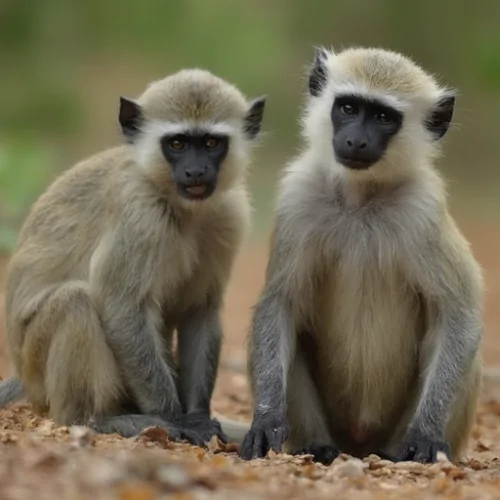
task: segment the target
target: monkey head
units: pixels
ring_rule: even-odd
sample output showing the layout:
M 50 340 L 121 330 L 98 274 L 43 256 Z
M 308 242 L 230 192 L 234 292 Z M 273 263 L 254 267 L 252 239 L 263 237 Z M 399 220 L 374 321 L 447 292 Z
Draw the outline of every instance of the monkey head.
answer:
M 185 69 L 162 80 L 152 83 L 137 101 L 123 97 L 120 98 L 119 122 L 126 140 L 136 148 L 136 161 L 161 189 L 176 192 L 183 200 L 196 201 L 207 200 L 217 193 L 228 189 L 241 179 L 249 162 L 250 146 L 260 133 L 266 98 L 262 97 L 248 102 L 236 87 L 205 70 L 195 69 Z
M 454 92 L 439 87 L 434 79 L 407 57 L 393 52 L 374 48 L 351 48 L 338 53 L 322 49 L 318 49 L 308 76 L 308 91 L 309 97 L 303 122 L 305 135 L 313 150 L 319 155 L 323 164 L 330 158 L 327 166 L 343 172 L 379 176 L 386 172 L 393 176 L 399 171 L 415 168 L 420 164 L 426 163 L 439 152 L 439 141 L 447 132 L 453 116 L 455 97 Z

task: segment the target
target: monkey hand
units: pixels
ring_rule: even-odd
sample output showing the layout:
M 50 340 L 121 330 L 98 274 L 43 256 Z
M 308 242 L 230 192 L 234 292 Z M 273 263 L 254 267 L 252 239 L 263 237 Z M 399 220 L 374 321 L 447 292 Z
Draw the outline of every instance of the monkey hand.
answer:
M 206 443 L 209 442 L 214 435 L 218 437 L 222 442 L 227 443 L 227 438 L 223 431 L 219 422 L 215 419 L 211 419 L 209 414 L 203 411 L 192 411 L 181 416 L 175 423 L 179 429 L 181 438 L 186 440 L 192 444 L 198 446 L 202 446 Z
M 395 457 L 394 461 L 412 461 L 424 463 L 433 463 L 437 461 L 437 452 L 443 452 L 448 458 L 451 456 L 450 451 L 450 446 L 444 439 L 440 439 L 433 436 L 428 435 L 422 431 L 418 430 L 410 430 L 403 440 Z
M 244 460 L 248 460 L 265 457 L 270 449 L 276 452 L 280 452 L 283 444 L 289 436 L 289 427 L 286 415 L 274 413 L 259 414 L 257 413 L 254 417 L 251 427 L 244 439 L 240 451 L 240 455 Z

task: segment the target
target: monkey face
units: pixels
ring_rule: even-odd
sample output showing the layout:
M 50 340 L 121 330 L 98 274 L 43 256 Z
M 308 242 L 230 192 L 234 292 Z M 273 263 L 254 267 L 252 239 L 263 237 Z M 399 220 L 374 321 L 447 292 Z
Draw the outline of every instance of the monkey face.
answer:
M 332 108 L 331 117 L 334 131 L 333 146 L 336 159 L 339 163 L 348 168 L 357 170 L 368 169 L 382 158 L 392 137 L 396 135 L 401 128 L 403 120 L 402 113 L 373 99 L 369 100 L 355 95 L 344 95 L 336 97 Z
M 179 195 L 185 198 L 193 200 L 201 200 L 209 198 L 216 189 L 220 167 L 228 152 L 229 146 L 228 136 L 208 134 L 177 134 L 169 136 L 164 136 L 161 140 L 162 153 L 170 165 Z

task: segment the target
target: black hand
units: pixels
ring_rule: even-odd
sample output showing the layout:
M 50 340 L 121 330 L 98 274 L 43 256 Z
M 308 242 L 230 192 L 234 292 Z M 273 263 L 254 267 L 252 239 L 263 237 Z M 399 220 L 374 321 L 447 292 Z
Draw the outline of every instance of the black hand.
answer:
M 289 428 L 287 419 L 285 414 L 268 413 L 263 415 L 258 413 L 254 417 L 251 428 L 245 437 L 240 450 L 240 455 L 244 460 L 248 460 L 265 457 L 270 449 L 276 452 L 280 452 L 283 444 L 289 436 Z
M 181 439 L 185 439 L 193 445 L 202 446 L 206 443 L 209 442 L 214 435 L 218 437 L 222 442 L 227 443 L 227 437 L 223 432 L 219 422 L 215 419 L 211 419 L 209 415 L 205 412 L 199 411 L 195 411 L 183 415 L 183 416 L 176 420 L 175 425 L 180 429 Z
M 340 451 L 337 447 L 329 445 L 324 445 L 322 446 L 312 446 L 296 451 L 291 454 L 296 455 L 313 455 L 313 461 L 316 462 L 321 463 L 326 466 L 330 465 L 340 453 Z
M 410 430 L 407 434 L 399 448 L 394 461 L 412 461 L 424 463 L 433 463 L 437 461 L 437 452 L 443 452 L 448 458 L 451 456 L 449 444 L 443 439 L 436 437 L 427 435 L 421 431 Z

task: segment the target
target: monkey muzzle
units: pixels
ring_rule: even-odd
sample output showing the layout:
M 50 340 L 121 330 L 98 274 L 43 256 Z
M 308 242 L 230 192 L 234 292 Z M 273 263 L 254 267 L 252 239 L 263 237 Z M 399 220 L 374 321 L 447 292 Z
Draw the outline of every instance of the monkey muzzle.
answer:
M 191 200 L 202 200 L 206 199 L 212 195 L 215 189 L 215 182 L 178 182 L 177 185 L 178 193 L 184 198 Z
M 196 185 L 198 186 L 194 186 L 186 187 L 186 191 L 190 194 L 196 197 L 197 196 L 202 196 L 207 190 L 208 189 L 206 185 Z

